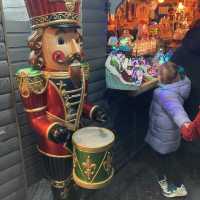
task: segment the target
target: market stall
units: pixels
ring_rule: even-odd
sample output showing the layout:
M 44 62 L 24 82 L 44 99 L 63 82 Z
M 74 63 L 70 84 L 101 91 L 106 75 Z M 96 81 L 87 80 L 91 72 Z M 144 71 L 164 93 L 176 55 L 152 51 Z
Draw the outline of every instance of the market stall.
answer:
M 160 66 L 164 63 L 169 61 L 175 49 L 181 45 L 181 42 L 185 35 L 196 18 L 197 12 L 197 0 L 186 0 L 182 1 L 178 0 L 161 0 L 157 1 L 153 0 L 123 0 L 118 2 L 118 6 L 115 2 L 110 0 L 108 16 L 108 43 L 107 51 L 108 55 L 106 63 L 106 78 L 107 88 L 111 89 L 129 91 L 130 94 L 134 96 L 149 90 L 156 86 L 158 82 L 158 71 Z

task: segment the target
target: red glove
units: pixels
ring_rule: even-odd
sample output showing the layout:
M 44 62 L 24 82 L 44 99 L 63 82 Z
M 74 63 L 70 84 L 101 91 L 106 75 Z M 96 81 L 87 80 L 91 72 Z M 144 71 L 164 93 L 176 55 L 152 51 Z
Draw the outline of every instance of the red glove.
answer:
M 186 123 L 182 126 L 180 130 L 181 132 L 181 134 L 184 140 L 188 141 L 192 141 L 192 140 L 196 139 L 196 138 L 198 134 L 195 132 L 197 132 L 196 129 L 194 122 L 190 122 L 192 123 Z
M 181 134 L 184 140 L 185 139 L 186 141 L 190 141 L 194 140 L 198 138 L 200 138 L 200 112 L 199 112 L 193 122 L 187 123 L 184 124 L 181 128 Z
M 200 138 L 200 112 L 199 112 L 196 117 L 194 121 L 195 125 L 196 128 L 199 136 Z

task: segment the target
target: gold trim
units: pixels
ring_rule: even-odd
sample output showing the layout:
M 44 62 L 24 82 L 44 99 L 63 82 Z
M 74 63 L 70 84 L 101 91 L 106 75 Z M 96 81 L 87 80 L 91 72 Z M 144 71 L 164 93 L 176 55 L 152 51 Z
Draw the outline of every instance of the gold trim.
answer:
M 73 179 L 73 177 L 72 172 L 69 177 L 68 177 L 64 180 L 59 181 L 57 180 L 50 180 L 52 179 L 49 180 L 52 186 L 53 186 L 54 182 L 56 186 L 57 184 L 58 186 L 64 184 L 65 187 L 66 185 L 66 184 L 70 183 Z M 62 187 L 56 187 L 59 188 L 64 188 Z
M 114 142 L 111 143 L 103 147 L 99 148 L 91 148 L 85 147 L 78 145 L 73 142 L 73 145 L 80 151 L 87 153 L 101 153 L 110 149 L 111 148 L 112 148 Z
M 73 155 L 73 151 L 70 149 L 69 148 L 68 146 L 67 148 L 67 143 L 64 143 L 64 148 L 67 150 Z
M 90 75 L 90 68 L 89 64 L 85 63 L 84 64 L 83 63 L 81 67 L 83 70 L 83 72 L 85 76 L 85 79 L 88 80 Z
M 80 15 L 78 13 L 72 12 L 53 12 L 51 13 L 46 15 L 42 15 L 32 18 L 31 19 L 32 28 L 39 28 L 55 24 L 66 23 L 68 23 L 78 25 L 80 21 Z
M 84 176 L 84 173 L 82 169 L 76 154 L 76 150 L 74 146 L 73 149 L 73 160 L 74 164 L 73 167 L 75 170 L 76 164 L 77 163 L 80 170 L 83 176 Z
M 51 186 L 55 188 L 61 189 L 65 187 L 65 181 L 59 181 L 51 180 Z
M 51 118 L 59 121 L 64 126 L 73 131 L 75 131 L 79 128 L 80 120 L 83 108 L 84 101 L 85 95 L 86 86 L 85 79 L 85 75 L 83 75 L 82 80 L 82 87 L 78 89 L 70 91 L 65 91 L 69 94 L 70 94 L 77 91 L 81 91 L 80 98 L 80 102 L 78 107 L 76 116 L 75 123 L 73 123 L 73 124 L 67 121 L 68 118 L 67 113 L 67 106 L 63 99 L 63 97 L 56 85 L 52 82 L 54 81 L 49 80 L 50 82 L 57 92 L 62 102 L 65 115 L 64 119 L 62 119 L 59 117 L 52 114 L 48 112 L 47 113 Z M 52 73 L 52 75 L 55 75 L 55 73 Z M 82 69 L 81 69 L 82 71 L 84 70 Z M 51 77 L 52 79 L 52 76 Z M 65 78 L 66 80 L 66 77 Z
M 84 181 L 80 180 L 80 179 L 76 174 L 74 170 L 73 171 L 73 178 L 76 184 L 81 187 L 87 189 L 100 189 L 108 185 L 111 181 L 114 175 L 114 169 L 112 169 L 112 172 L 109 178 L 103 181 L 96 183 L 88 183 Z
M 65 71 L 55 72 L 53 72 L 43 71 L 44 76 L 48 79 L 50 78 L 55 79 L 63 79 L 70 78 L 70 73 Z
M 87 157 L 86 162 L 82 163 L 82 165 L 85 171 L 84 172 L 81 166 L 77 157 L 75 147 L 74 149 L 73 158 L 74 166 L 73 164 L 73 168 L 74 170 L 77 166 L 75 165 L 78 164 L 78 168 L 79 168 L 83 176 L 87 176 L 89 182 L 90 180 L 90 183 L 94 183 L 93 182 L 99 173 L 101 169 L 103 169 L 108 173 L 108 171 L 104 168 L 104 164 L 106 161 L 106 159 L 109 154 L 111 155 L 112 154 L 108 151 L 106 151 L 100 165 L 97 170 L 95 174 L 92 172 L 95 172 L 96 168 L 96 164 L 91 162 L 90 156 Z M 113 168 L 111 164 L 111 167 L 109 171 L 110 172 Z M 108 174 L 109 175 L 111 173 Z
M 18 82 L 18 87 L 21 95 L 25 98 L 29 98 L 31 94 L 32 93 L 37 95 L 42 94 L 44 93 L 47 88 L 48 84 L 48 80 L 44 79 L 43 74 L 41 73 L 37 76 L 32 76 L 27 73 L 27 72 L 22 70 L 16 77 Z M 40 87 L 41 91 L 38 91 L 38 87 L 36 91 L 36 89 L 34 89 L 34 85 L 40 85 Z M 31 83 L 30 78 L 35 78 L 34 82 L 32 82 Z M 45 82 L 45 84 L 42 88 L 41 86 L 42 82 Z M 39 77 L 41 79 L 37 80 L 39 79 L 35 79 Z
M 56 125 L 61 125 L 61 123 L 57 122 L 52 123 L 47 129 L 46 134 L 48 136 L 49 133 L 51 128 Z
M 79 127 L 80 121 L 80 120 L 83 108 L 85 96 L 86 88 L 85 76 L 83 72 L 83 70 L 81 67 L 81 73 L 83 73 L 82 80 L 82 90 L 81 94 L 80 103 L 78 109 L 76 120 L 74 128 L 75 128 L 76 131 Z
M 37 146 L 37 150 L 42 154 L 49 157 L 56 158 L 72 158 L 73 156 L 69 154 L 67 155 L 55 155 L 47 153 L 43 151 L 38 147 L 40 146 Z
M 74 137 L 72 137 L 72 142 L 73 144 L 77 149 L 86 153 L 100 153 L 106 151 L 111 148 L 112 148 L 113 145 L 115 141 L 115 136 L 113 132 L 108 129 L 104 128 L 99 128 L 105 130 L 108 132 L 112 133 L 112 134 L 114 137 L 112 142 L 107 145 L 104 145 L 106 146 L 95 148 L 97 147 L 91 148 L 89 148 L 85 146 L 80 146 L 82 145 L 76 144 L 76 142 L 74 141 Z
M 107 152 L 106 158 L 105 159 L 103 163 L 104 170 L 109 174 L 112 168 L 112 156 L 111 152 Z
M 59 89 L 57 87 L 54 83 L 53 81 L 49 80 L 52 85 L 57 92 L 63 105 L 64 113 L 65 117 L 64 115 L 64 120 L 68 119 L 67 118 L 67 112 L 66 108 L 65 103 L 61 94 L 60 93 Z
M 48 106 L 45 106 L 36 108 L 32 109 L 29 109 L 25 108 L 24 110 L 29 113 L 33 113 L 42 111 L 46 109 L 47 107 Z
M 63 12 L 59 11 L 61 12 L 52 12 L 48 14 L 44 15 L 40 15 L 35 17 L 32 17 L 31 20 L 42 17 L 49 16 L 57 14 L 61 14 L 66 13 L 68 12 Z
M 72 94 L 73 96 L 74 93 L 78 93 L 81 97 L 81 93 L 80 94 L 77 92 L 81 92 L 82 90 L 82 87 L 80 87 L 80 88 L 72 90 L 65 91 L 66 94 Z
M 84 171 L 83 171 L 85 176 L 86 176 L 89 181 L 92 179 L 93 181 L 94 174 L 96 170 L 96 163 L 93 163 L 91 159 L 90 155 L 88 155 L 85 161 L 86 162 L 82 162 L 82 166 Z
M 92 115 L 95 109 L 99 107 L 100 106 L 97 105 L 93 106 L 93 107 L 90 111 L 89 115 L 90 119 L 92 119 Z
M 33 23 L 32 27 L 33 29 L 44 28 L 44 27 L 56 24 L 60 24 L 67 23 L 65 24 L 71 23 L 69 24 L 73 24 L 77 25 L 75 24 L 79 25 L 79 21 L 72 20 L 66 19 L 62 19 L 64 20 L 58 20 L 50 22 L 46 22 L 35 25 Z M 32 21 L 31 22 L 32 24 Z
M 91 184 L 93 182 L 101 169 L 105 160 L 108 153 L 107 151 L 104 155 L 104 156 L 100 165 L 96 173 L 92 179 Z
M 61 124 L 67 128 L 72 131 L 75 131 L 73 125 L 74 124 L 71 124 L 63 119 L 62 119 L 59 117 L 52 114 L 47 111 L 46 114 L 47 112 L 48 117 L 54 120 L 58 120 Z
M 75 10 L 76 2 L 76 0 L 70 0 L 72 1 L 66 0 L 64 0 L 65 6 L 68 12 L 71 12 Z

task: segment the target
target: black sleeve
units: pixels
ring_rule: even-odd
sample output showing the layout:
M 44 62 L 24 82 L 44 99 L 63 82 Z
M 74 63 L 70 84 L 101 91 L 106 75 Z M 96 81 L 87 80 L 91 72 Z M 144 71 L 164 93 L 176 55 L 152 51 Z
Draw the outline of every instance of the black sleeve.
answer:
M 198 55 L 200 55 L 200 25 L 194 28 L 189 31 L 188 32 L 182 42 L 182 46 L 192 53 Z

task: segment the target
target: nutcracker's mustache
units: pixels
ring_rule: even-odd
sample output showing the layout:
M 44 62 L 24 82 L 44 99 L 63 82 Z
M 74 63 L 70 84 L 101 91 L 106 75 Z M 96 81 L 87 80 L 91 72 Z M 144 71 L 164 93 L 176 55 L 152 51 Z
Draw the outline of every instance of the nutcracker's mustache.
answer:
M 74 63 L 78 63 L 76 62 L 80 63 L 82 60 L 82 58 L 80 54 L 77 53 L 72 56 L 67 58 L 66 60 L 68 65 L 70 65 Z
M 63 58 L 59 58 L 58 56 L 58 59 L 55 60 L 60 64 L 69 65 L 74 65 L 72 64 L 76 65 L 80 64 L 80 63 L 82 60 L 82 58 L 80 54 L 76 53 L 76 54 L 71 55 L 73 56 L 68 56 Z

